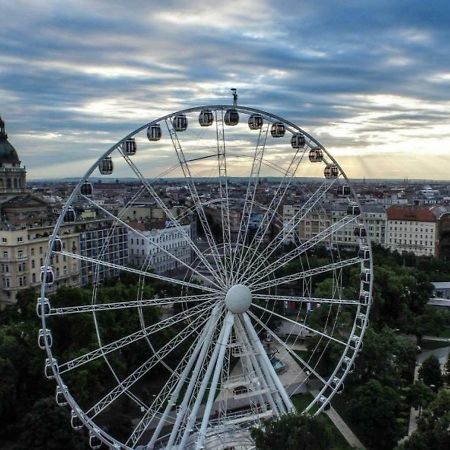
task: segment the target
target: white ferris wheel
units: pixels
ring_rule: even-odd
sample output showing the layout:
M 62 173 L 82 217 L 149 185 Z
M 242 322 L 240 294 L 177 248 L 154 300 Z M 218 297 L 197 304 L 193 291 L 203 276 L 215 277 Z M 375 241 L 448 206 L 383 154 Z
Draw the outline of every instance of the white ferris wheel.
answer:
M 253 448 L 249 430 L 267 419 L 299 409 L 316 415 L 327 409 L 334 394 L 341 392 L 362 343 L 372 297 L 372 258 L 370 241 L 358 198 L 340 166 L 317 140 L 293 123 L 262 110 L 238 105 L 235 89 L 233 104 L 200 106 L 172 113 L 143 125 L 116 143 L 91 166 L 69 197 L 49 239 L 47 255 L 41 271 L 41 292 L 36 308 L 42 324 L 38 345 L 46 351 L 45 375 L 56 381 L 56 402 L 70 408 L 72 427 L 88 429 L 91 448 L 144 449 L 203 449 Z M 69 274 L 72 266 L 82 273 L 91 292 L 76 304 L 59 304 L 52 300 L 58 279 L 64 278 L 56 263 L 63 260 Z M 91 324 L 97 343 L 69 355 L 59 343 L 69 322 L 80 317 Z M 117 290 L 117 299 L 101 294 L 108 276 L 133 278 L 132 299 Z M 130 181 L 119 201 L 108 194 L 112 174 Z M 102 373 L 102 377 L 87 400 L 80 394 L 76 383 Z M 119 411 L 129 419 L 121 428 L 110 424 Z M 345 206 L 340 215 L 328 206 L 335 201 Z M 308 399 L 303 408 L 295 405 L 298 394 Z M 164 222 L 163 230 L 150 231 L 159 219 Z M 81 241 L 70 241 L 76 230 Z M 111 322 L 117 331 L 110 335 Z

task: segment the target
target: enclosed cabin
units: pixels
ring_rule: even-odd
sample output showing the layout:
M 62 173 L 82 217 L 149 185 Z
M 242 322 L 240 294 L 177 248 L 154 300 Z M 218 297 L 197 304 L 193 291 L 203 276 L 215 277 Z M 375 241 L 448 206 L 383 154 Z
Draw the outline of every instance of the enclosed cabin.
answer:
M 83 423 L 77 413 L 73 410 L 71 410 L 71 425 L 74 430 L 79 430 L 83 428 Z
M 100 174 L 105 175 L 111 175 L 113 172 L 113 162 L 111 157 L 107 156 L 101 160 L 98 167 L 99 169 Z
M 361 343 L 361 337 L 356 335 L 352 335 L 350 339 L 350 343 L 352 348 L 355 349 L 359 348 Z
M 277 123 L 273 123 L 271 127 L 271 133 L 272 137 L 276 138 L 280 138 L 284 136 L 285 134 L 285 126 L 284 124 L 280 122 L 275 122 Z
M 338 196 L 348 196 L 352 193 L 351 192 L 350 186 L 346 185 L 342 185 L 337 188 L 336 192 Z
M 297 149 L 302 148 L 305 146 L 306 142 L 305 136 L 301 133 L 294 133 L 291 138 L 291 146 L 293 149 Z
M 49 379 L 53 379 L 54 377 L 54 372 L 58 372 L 58 367 L 57 360 L 54 358 L 46 358 L 44 368 L 44 373 L 46 378 Z
M 186 115 L 183 113 L 178 113 L 173 117 L 172 121 L 172 125 L 175 131 L 178 132 L 182 132 L 186 130 L 188 126 L 188 121 Z
M 100 438 L 94 433 L 91 431 L 89 435 L 89 444 L 92 449 L 100 449 L 102 446 L 102 442 Z
M 333 164 L 330 164 L 326 166 L 324 170 L 324 177 L 327 179 L 334 179 L 338 178 L 339 174 L 339 170 L 337 166 Z
M 70 223 L 75 222 L 76 218 L 76 214 L 74 208 L 71 206 L 69 206 L 64 214 L 64 218 L 63 219 L 64 223 Z
M 52 252 L 61 252 L 63 248 L 63 244 L 61 239 L 60 239 L 58 235 L 57 234 L 54 238 L 54 240 L 52 235 L 49 240 L 53 240 L 52 246 Z
M 238 111 L 234 108 L 231 108 L 226 111 L 224 118 L 224 121 L 226 125 L 230 126 L 234 126 L 238 125 L 239 121 L 239 115 Z
M 201 127 L 208 127 L 212 125 L 214 121 L 214 117 L 213 112 L 209 109 L 204 109 L 200 112 L 199 117 L 199 123 Z
M 43 298 L 39 297 L 36 306 L 36 313 L 39 318 L 42 318 L 43 315 L 46 316 L 50 313 L 50 303 L 48 299 L 49 298 Z
M 342 361 L 342 366 L 344 369 L 349 371 L 346 373 L 350 374 L 353 373 L 354 369 L 354 363 L 352 363 L 351 357 L 345 356 Z
M 361 272 L 360 278 L 363 283 L 370 283 L 371 279 L 371 273 L 370 269 L 364 268 Z
M 333 377 L 330 383 L 330 385 L 334 391 L 335 389 L 337 394 L 341 394 L 344 390 L 344 385 L 341 381 L 341 379 L 335 376 L 336 377 Z
M 361 246 L 358 253 L 358 257 L 364 261 L 369 260 L 370 256 L 370 252 L 369 247 L 365 246 Z
M 327 411 L 330 410 L 331 406 L 328 398 L 322 395 L 321 395 L 319 399 L 319 402 L 322 407 L 323 405 L 323 411 Z
M 248 125 L 250 130 L 257 130 L 262 128 L 263 124 L 263 118 L 261 114 L 256 113 L 256 114 L 251 114 L 248 120 Z
M 63 390 L 58 384 L 56 387 L 55 400 L 58 406 L 66 406 L 67 404 L 66 398 L 65 398 Z M 67 390 L 67 386 L 64 385 L 64 390 Z
M 132 156 L 136 154 L 137 149 L 137 145 L 135 139 L 136 138 L 129 138 L 123 143 L 122 147 L 124 154 L 126 154 L 128 156 Z
M 93 192 L 93 187 L 91 183 L 87 181 L 83 181 L 85 182 L 80 186 L 80 193 L 85 196 L 89 197 L 92 196 Z
M 354 236 L 361 238 L 363 238 L 367 237 L 367 232 L 365 227 L 361 224 L 360 224 L 356 226 L 353 231 Z
M 356 321 L 356 323 L 359 328 L 363 328 L 366 326 L 367 320 L 367 315 L 363 313 L 359 313 L 357 316 Z
M 160 140 L 162 136 L 162 132 L 160 124 L 151 124 L 147 129 L 147 137 L 149 141 L 158 141 Z
M 54 273 L 52 267 L 48 266 L 41 266 L 40 273 L 40 279 L 41 283 L 45 283 L 48 287 L 52 286 L 54 282 Z
M 361 213 L 359 205 L 356 203 L 353 202 L 349 204 L 347 208 L 347 215 L 353 216 L 357 216 Z
M 51 347 L 53 342 L 52 337 L 51 331 L 48 329 L 40 329 L 38 335 L 38 347 L 43 350 L 45 350 L 46 346 Z
M 323 161 L 323 150 L 318 147 L 314 147 L 316 148 L 312 148 L 309 152 L 309 159 L 311 163 L 318 163 Z
M 370 296 L 368 291 L 366 291 L 362 290 L 359 297 L 359 301 L 362 305 L 366 306 L 369 305 L 370 301 Z

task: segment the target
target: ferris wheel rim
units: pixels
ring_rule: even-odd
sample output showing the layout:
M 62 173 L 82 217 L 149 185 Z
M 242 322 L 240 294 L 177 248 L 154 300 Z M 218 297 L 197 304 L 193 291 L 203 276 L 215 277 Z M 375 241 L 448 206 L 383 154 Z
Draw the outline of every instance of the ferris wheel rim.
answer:
M 206 108 L 220 110 L 227 108 L 234 108 L 240 112 L 247 113 L 261 113 L 264 117 L 268 117 L 275 121 L 280 121 L 290 126 L 294 130 L 302 133 L 323 150 L 329 159 L 336 164 L 342 177 L 348 182 L 348 178 L 338 163 L 318 141 L 299 127 L 292 123 L 278 116 L 259 109 L 242 106 L 224 105 L 205 105 L 192 108 L 188 108 L 172 113 L 150 122 L 138 128 L 126 136 L 115 144 L 100 157 L 83 176 L 69 197 L 55 226 L 55 229 L 60 229 L 62 224 L 64 215 L 72 203 L 74 198 L 79 192 L 81 186 L 92 174 L 98 165 L 98 162 L 119 148 L 123 143 L 127 139 L 134 136 L 152 124 L 159 123 L 170 118 L 179 113 L 191 113 L 199 111 Z M 80 418 L 91 431 L 95 432 L 95 422 L 91 422 L 89 418 L 85 417 L 77 403 L 67 390 L 67 399 L 73 410 L 83 414 Z M 49 266 L 51 250 L 56 237 L 54 232 L 49 243 L 45 266 Z M 103 438 L 107 437 L 113 439 L 113 443 L 123 445 L 117 441 L 111 436 L 100 429 L 99 433 Z M 59 386 L 63 386 L 64 384 L 59 372 L 53 372 Z M 344 352 L 332 376 L 334 376 L 347 353 Z M 369 244 L 370 258 L 370 269 L 373 274 L 371 248 Z M 350 183 L 348 183 L 352 192 L 354 199 L 360 204 L 357 198 Z M 45 286 L 41 286 L 41 298 L 45 297 Z M 354 361 L 359 345 L 358 345 L 352 355 L 351 360 Z M 47 348 L 48 357 L 52 359 L 52 353 L 51 348 Z M 355 322 L 349 338 L 356 333 Z M 45 317 L 42 318 L 43 329 L 46 329 Z M 372 278 L 370 284 L 370 298 L 372 291 Z M 363 328 L 360 334 L 361 339 L 364 333 L 365 328 Z M 349 369 L 348 367 L 342 379 L 344 378 Z M 366 228 L 365 219 L 363 223 Z M 325 407 L 323 405 L 320 411 Z M 333 391 L 336 392 L 337 388 Z

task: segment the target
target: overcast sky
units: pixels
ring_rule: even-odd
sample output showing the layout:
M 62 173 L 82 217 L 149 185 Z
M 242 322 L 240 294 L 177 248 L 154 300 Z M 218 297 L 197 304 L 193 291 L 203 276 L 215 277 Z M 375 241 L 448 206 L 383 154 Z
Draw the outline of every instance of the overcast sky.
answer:
M 83 174 L 91 161 L 132 130 L 153 119 L 181 108 L 208 103 L 230 103 L 229 88 L 239 88 L 240 103 L 273 112 L 299 125 L 317 138 L 336 157 L 350 177 L 450 179 L 450 5 L 449 1 L 357 0 L 300 0 L 288 1 L 248 0 L 211 2 L 187 1 L 0 0 L 0 114 L 6 122 L 9 136 L 28 172 L 28 178 L 57 177 Z

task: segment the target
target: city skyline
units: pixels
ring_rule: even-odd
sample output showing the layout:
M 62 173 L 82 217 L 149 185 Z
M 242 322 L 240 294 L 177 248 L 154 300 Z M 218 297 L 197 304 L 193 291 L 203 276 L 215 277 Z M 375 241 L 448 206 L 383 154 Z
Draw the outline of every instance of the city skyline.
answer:
M 172 2 L 161 4 L 140 1 L 130 2 L 66 2 L 63 9 L 58 1 L 5 3 L 1 6 L 5 21 L 0 32 L 1 45 L 0 52 L 0 114 L 6 123 L 9 136 L 29 174 L 29 179 L 81 176 L 96 159 L 114 143 L 142 124 L 179 109 L 203 104 L 231 102 L 230 87 L 238 88 L 241 104 L 259 108 L 275 113 L 299 125 L 319 140 L 339 162 L 350 178 L 447 179 L 450 167 L 448 110 L 450 106 L 450 86 L 449 57 L 446 51 L 449 34 L 447 27 L 450 9 L 446 2 L 388 1 L 346 2 L 344 6 L 333 2 L 284 2 L 282 8 L 273 2 L 231 2 L 215 5 L 214 10 L 195 2 Z

